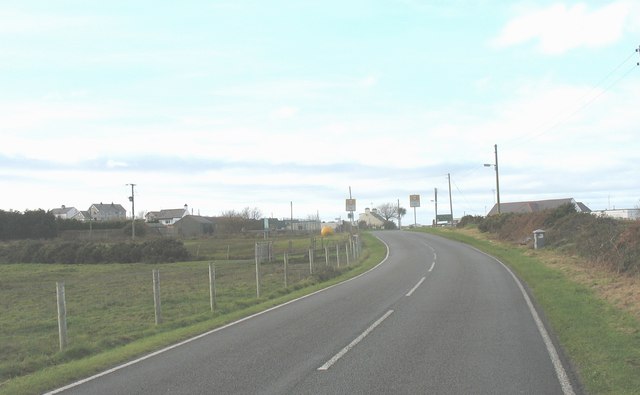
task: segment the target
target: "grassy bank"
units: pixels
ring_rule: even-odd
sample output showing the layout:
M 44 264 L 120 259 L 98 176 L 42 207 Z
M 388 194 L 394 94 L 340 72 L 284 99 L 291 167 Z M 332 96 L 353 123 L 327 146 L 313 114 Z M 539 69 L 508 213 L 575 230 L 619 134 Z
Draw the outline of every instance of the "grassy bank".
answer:
M 512 268 L 519 277 L 527 284 L 537 303 L 542 309 L 552 330 L 559 340 L 562 347 L 573 363 L 587 392 L 591 394 L 640 394 L 640 322 L 630 313 L 617 308 L 597 295 L 592 288 L 573 279 L 563 271 L 546 262 L 544 253 L 486 239 L 479 235 L 472 235 L 451 229 L 424 230 L 422 230 L 469 244 L 496 257 Z
M 316 262 L 313 276 L 309 276 L 309 262 L 292 261 L 287 268 L 289 287 L 284 288 L 282 260 L 261 265 L 261 297 L 256 299 L 255 264 L 251 261 L 225 261 L 216 263 L 217 309 L 212 313 L 209 304 L 208 262 L 187 262 L 157 265 L 138 264 L 124 265 L 0 265 L 0 368 L 4 378 L 0 382 L 0 394 L 35 394 L 96 373 L 117 364 L 304 295 L 362 273 L 381 261 L 386 251 L 383 245 L 371 235 L 363 234 L 364 248 L 359 261 L 346 268 L 346 259 L 343 255 L 340 269 L 335 259 L 327 266 L 324 259 Z M 58 352 L 55 288 L 56 281 L 65 281 L 68 314 L 69 348 Z M 151 280 L 151 271 L 160 268 L 161 286 L 163 323 L 155 326 Z

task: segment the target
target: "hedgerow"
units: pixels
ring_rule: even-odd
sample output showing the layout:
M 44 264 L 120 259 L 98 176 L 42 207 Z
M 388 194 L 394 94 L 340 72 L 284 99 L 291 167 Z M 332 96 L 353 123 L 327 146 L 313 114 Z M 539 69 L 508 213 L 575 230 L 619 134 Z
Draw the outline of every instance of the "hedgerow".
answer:
M 640 221 L 630 221 L 598 216 L 587 213 L 578 213 L 570 203 L 553 210 L 549 210 L 538 213 L 510 214 L 493 215 L 480 220 L 476 218 L 468 219 L 462 223 L 466 225 L 473 223 L 480 231 L 490 233 L 499 239 L 507 241 L 532 244 L 531 237 L 534 230 L 541 228 L 545 230 L 545 243 L 547 247 L 559 249 L 567 253 L 579 256 L 593 263 L 604 266 L 619 273 L 640 273 Z

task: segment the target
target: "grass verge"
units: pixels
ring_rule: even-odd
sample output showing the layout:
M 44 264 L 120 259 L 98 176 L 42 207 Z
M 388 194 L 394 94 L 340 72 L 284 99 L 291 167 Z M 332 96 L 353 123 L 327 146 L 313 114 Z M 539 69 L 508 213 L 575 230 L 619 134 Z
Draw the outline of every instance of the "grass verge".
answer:
M 594 394 L 640 394 L 640 323 L 633 315 L 618 308 L 601 298 L 589 287 L 571 279 L 563 272 L 545 263 L 541 256 L 530 250 L 477 237 L 454 230 L 440 229 L 424 229 L 423 231 L 467 243 L 497 258 L 512 268 L 519 277 L 527 284 L 537 303 L 541 307 L 548 322 L 566 354 L 571 360 L 587 393 Z
M 380 241 L 370 234 L 362 234 L 364 247 L 359 263 L 338 276 L 324 282 L 309 285 L 303 288 L 293 290 L 283 295 L 259 302 L 242 309 L 233 311 L 206 319 L 201 319 L 202 313 L 194 319 L 195 323 L 190 325 L 174 329 L 171 325 L 155 331 L 149 330 L 145 332 L 145 336 L 120 347 L 111 348 L 103 352 L 93 355 L 48 367 L 30 374 L 10 379 L 0 384 L 0 394 L 38 394 L 95 374 L 117 365 L 186 339 L 222 326 L 248 316 L 322 289 L 358 275 L 377 265 L 385 257 L 386 249 Z

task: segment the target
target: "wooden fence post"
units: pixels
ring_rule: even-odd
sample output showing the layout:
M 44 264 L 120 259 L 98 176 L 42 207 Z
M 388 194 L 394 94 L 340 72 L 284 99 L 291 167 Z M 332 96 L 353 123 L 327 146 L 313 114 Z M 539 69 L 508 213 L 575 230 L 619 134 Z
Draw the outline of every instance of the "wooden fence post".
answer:
M 349 253 L 349 244 L 345 244 L 345 250 L 346 254 L 347 266 L 351 265 L 350 264 Z

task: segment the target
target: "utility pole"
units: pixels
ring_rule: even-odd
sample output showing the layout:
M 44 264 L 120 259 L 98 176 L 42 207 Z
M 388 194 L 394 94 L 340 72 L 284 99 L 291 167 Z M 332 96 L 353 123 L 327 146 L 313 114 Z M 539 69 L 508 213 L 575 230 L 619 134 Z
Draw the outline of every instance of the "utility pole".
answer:
M 450 207 L 451 221 L 451 226 L 453 226 L 453 218 L 452 203 L 452 199 L 451 184 L 451 180 L 450 173 L 447 174 L 448 178 L 449 194 Z
M 496 181 L 497 201 L 497 206 L 498 214 L 501 214 L 500 197 L 499 179 L 498 160 L 498 151 L 497 144 L 494 145 L 495 151 L 495 163 Z
M 133 184 L 126 184 L 127 186 L 131 185 L 131 195 L 129 198 L 130 202 L 131 200 L 132 210 L 132 240 L 135 240 L 135 206 L 134 187 L 137 185 L 132 183 Z
M 437 203 L 438 193 L 437 188 L 434 188 L 434 192 L 435 212 L 435 220 L 434 224 L 437 228 L 438 220 L 438 214 Z
M 493 166 L 495 167 L 496 179 L 496 190 L 497 210 L 497 214 L 501 214 L 500 198 L 499 179 L 498 157 L 498 153 L 497 144 L 494 145 L 495 153 L 495 162 Z M 485 167 L 489 167 L 493 165 L 490 164 L 484 164 Z

